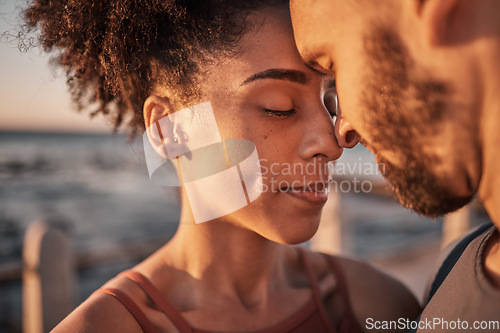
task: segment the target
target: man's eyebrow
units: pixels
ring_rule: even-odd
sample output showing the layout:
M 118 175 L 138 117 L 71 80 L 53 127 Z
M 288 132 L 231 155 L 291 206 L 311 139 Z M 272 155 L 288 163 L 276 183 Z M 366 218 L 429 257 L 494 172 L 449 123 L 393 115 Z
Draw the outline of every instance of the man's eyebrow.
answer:
M 309 80 L 304 72 L 298 70 L 286 69 L 269 69 L 264 71 L 257 73 L 246 79 L 241 85 L 244 85 L 256 80 L 263 79 L 270 79 L 283 80 L 297 83 L 305 85 Z

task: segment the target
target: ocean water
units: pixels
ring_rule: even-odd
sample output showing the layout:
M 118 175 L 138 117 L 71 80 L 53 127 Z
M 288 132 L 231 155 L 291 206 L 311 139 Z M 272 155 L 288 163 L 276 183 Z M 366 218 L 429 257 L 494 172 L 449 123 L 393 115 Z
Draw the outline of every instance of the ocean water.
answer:
M 128 144 L 125 136 L 47 133 L 0 132 L 0 265 L 15 260 L 21 260 L 22 242 L 27 226 L 36 219 L 44 218 L 64 230 L 71 238 L 75 251 L 90 249 L 97 252 L 104 251 L 112 245 L 125 245 L 129 242 L 163 235 L 166 243 L 176 230 L 179 217 L 177 193 L 176 188 L 162 188 L 150 183 L 139 143 Z M 0 282 L 0 332 L 19 332 L 21 328 L 21 281 Z M 98 266 L 91 269 L 84 269 L 79 272 L 78 301 L 82 301 L 94 290 L 118 272 L 134 264 L 134 262 L 120 262 L 112 265 Z
M 105 249 L 111 244 L 121 244 L 163 236 L 166 243 L 176 230 L 179 217 L 177 189 L 157 187 L 149 181 L 142 151 L 142 142 L 128 143 L 125 136 L 115 136 L 104 134 L 75 134 L 20 132 L 0 132 L 0 264 L 21 259 L 23 235 L 28 225 L 37 218 L 47 217 L 70 235 L 76 251 Z M 427 220 L 401 207 L 393 200 L 387 197 L 350 190 L 340 194 L 340 213 L 343 229 L 343 248 L 346 253 L 366 258 L 378 253 L 395 253 L 440 237 L 440 220 Z M 379 184 L 384 182 L 382 177 L 374 171 L 376 167 L 373 156 L 362 146 L 345 152 L 337 164 L 337 171 L 343 166 L 343 178 L 357 178 Z M 21 293 L 19 280 L 0 284 L 0 332 L 15 332 L 20 330 L 21 302 Z M 134 264 L 134 262 L 122 262 L 116 264 L 83 269 L 79 273 L 79 301 L 84 300 L 91 292 L 116 273 Z
M 150 235 L 167 234 L 175 230 L 179 215 L 177 196 L 175 188 L 160 188 L 150 183 L 144 163 L 140 144 L 128 144 L 125 136 L 47 133 L 21 133 L 5 132 L 0 134 L 0 238 L 4 233 L 8 236 L 24 232 L 28 224 L 38 217 L 48 216 L 57 221 L 73 238 L 77 249 L 92 246 L 97 246 L 102 243 L 125 241 Z M 0 261 L 18 252 L 6 249 L 0 253 Z

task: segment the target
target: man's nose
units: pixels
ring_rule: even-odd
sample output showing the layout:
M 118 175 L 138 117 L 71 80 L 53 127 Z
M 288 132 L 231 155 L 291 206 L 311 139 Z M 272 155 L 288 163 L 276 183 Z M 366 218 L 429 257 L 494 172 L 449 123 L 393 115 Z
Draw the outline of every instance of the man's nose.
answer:
M 350 123 L 340 114 L 337 118 L 335 122 L 335 133 L 339 146 L 343 148 L 352 148 L 356 146 L 359 142 L 359 136 Z
M 325 95 L 324 99 L 325 105 L 331 114 L 336 114 L 335 125 L 335 134 L 338 143 L 340 147 L 345 148 L 352 148 L 358 144 L 359 140 L 359 136 L 349 122 L 345 118 L 342 114 L 339 104 L 338 97 L 335 88 L 331 88 Z

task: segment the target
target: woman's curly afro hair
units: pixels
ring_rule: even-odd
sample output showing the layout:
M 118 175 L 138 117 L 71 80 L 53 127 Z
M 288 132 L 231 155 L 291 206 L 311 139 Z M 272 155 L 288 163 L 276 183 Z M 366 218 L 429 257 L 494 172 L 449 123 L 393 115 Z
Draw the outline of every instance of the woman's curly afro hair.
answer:
M 111 117 L 115 130 L 127 119 L 133 133 L 143 127 L 142 106 L 156 84 L 161 84 L 179 90 L 186 99 L 197 93 L 193 77 L 199 70 L 199 63 L 208 59 L 206 55 L 217 56 L 218 52 L 231 50 L 248 27 L 248 14 L 264 7 L 288 4 L 283 0 L 94 0 L 34 0 L 24 12 L 25 26 L 28 32 L 36 31 L 40 43 L 44 50 L 55 54 L 54 62 L 64 68 L 72 97 L 79 110 L 87 111 L 93 116 L 100 113 Z

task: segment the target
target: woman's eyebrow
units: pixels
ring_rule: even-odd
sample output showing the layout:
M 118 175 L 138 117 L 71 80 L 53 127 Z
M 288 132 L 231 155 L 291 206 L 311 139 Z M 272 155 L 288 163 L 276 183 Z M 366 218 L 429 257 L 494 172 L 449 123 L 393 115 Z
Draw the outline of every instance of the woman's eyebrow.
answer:
M 270 69 L 257 73 L 246 79 L 241 85 L 241 86 L 249 83 L 256 80 L 263 79 L 270 79 L 283 80 L 298 83 L 303 85 L 307 84 L 309 80 L 307 76 L 304 72 L 298 70 L 286 69 Z

